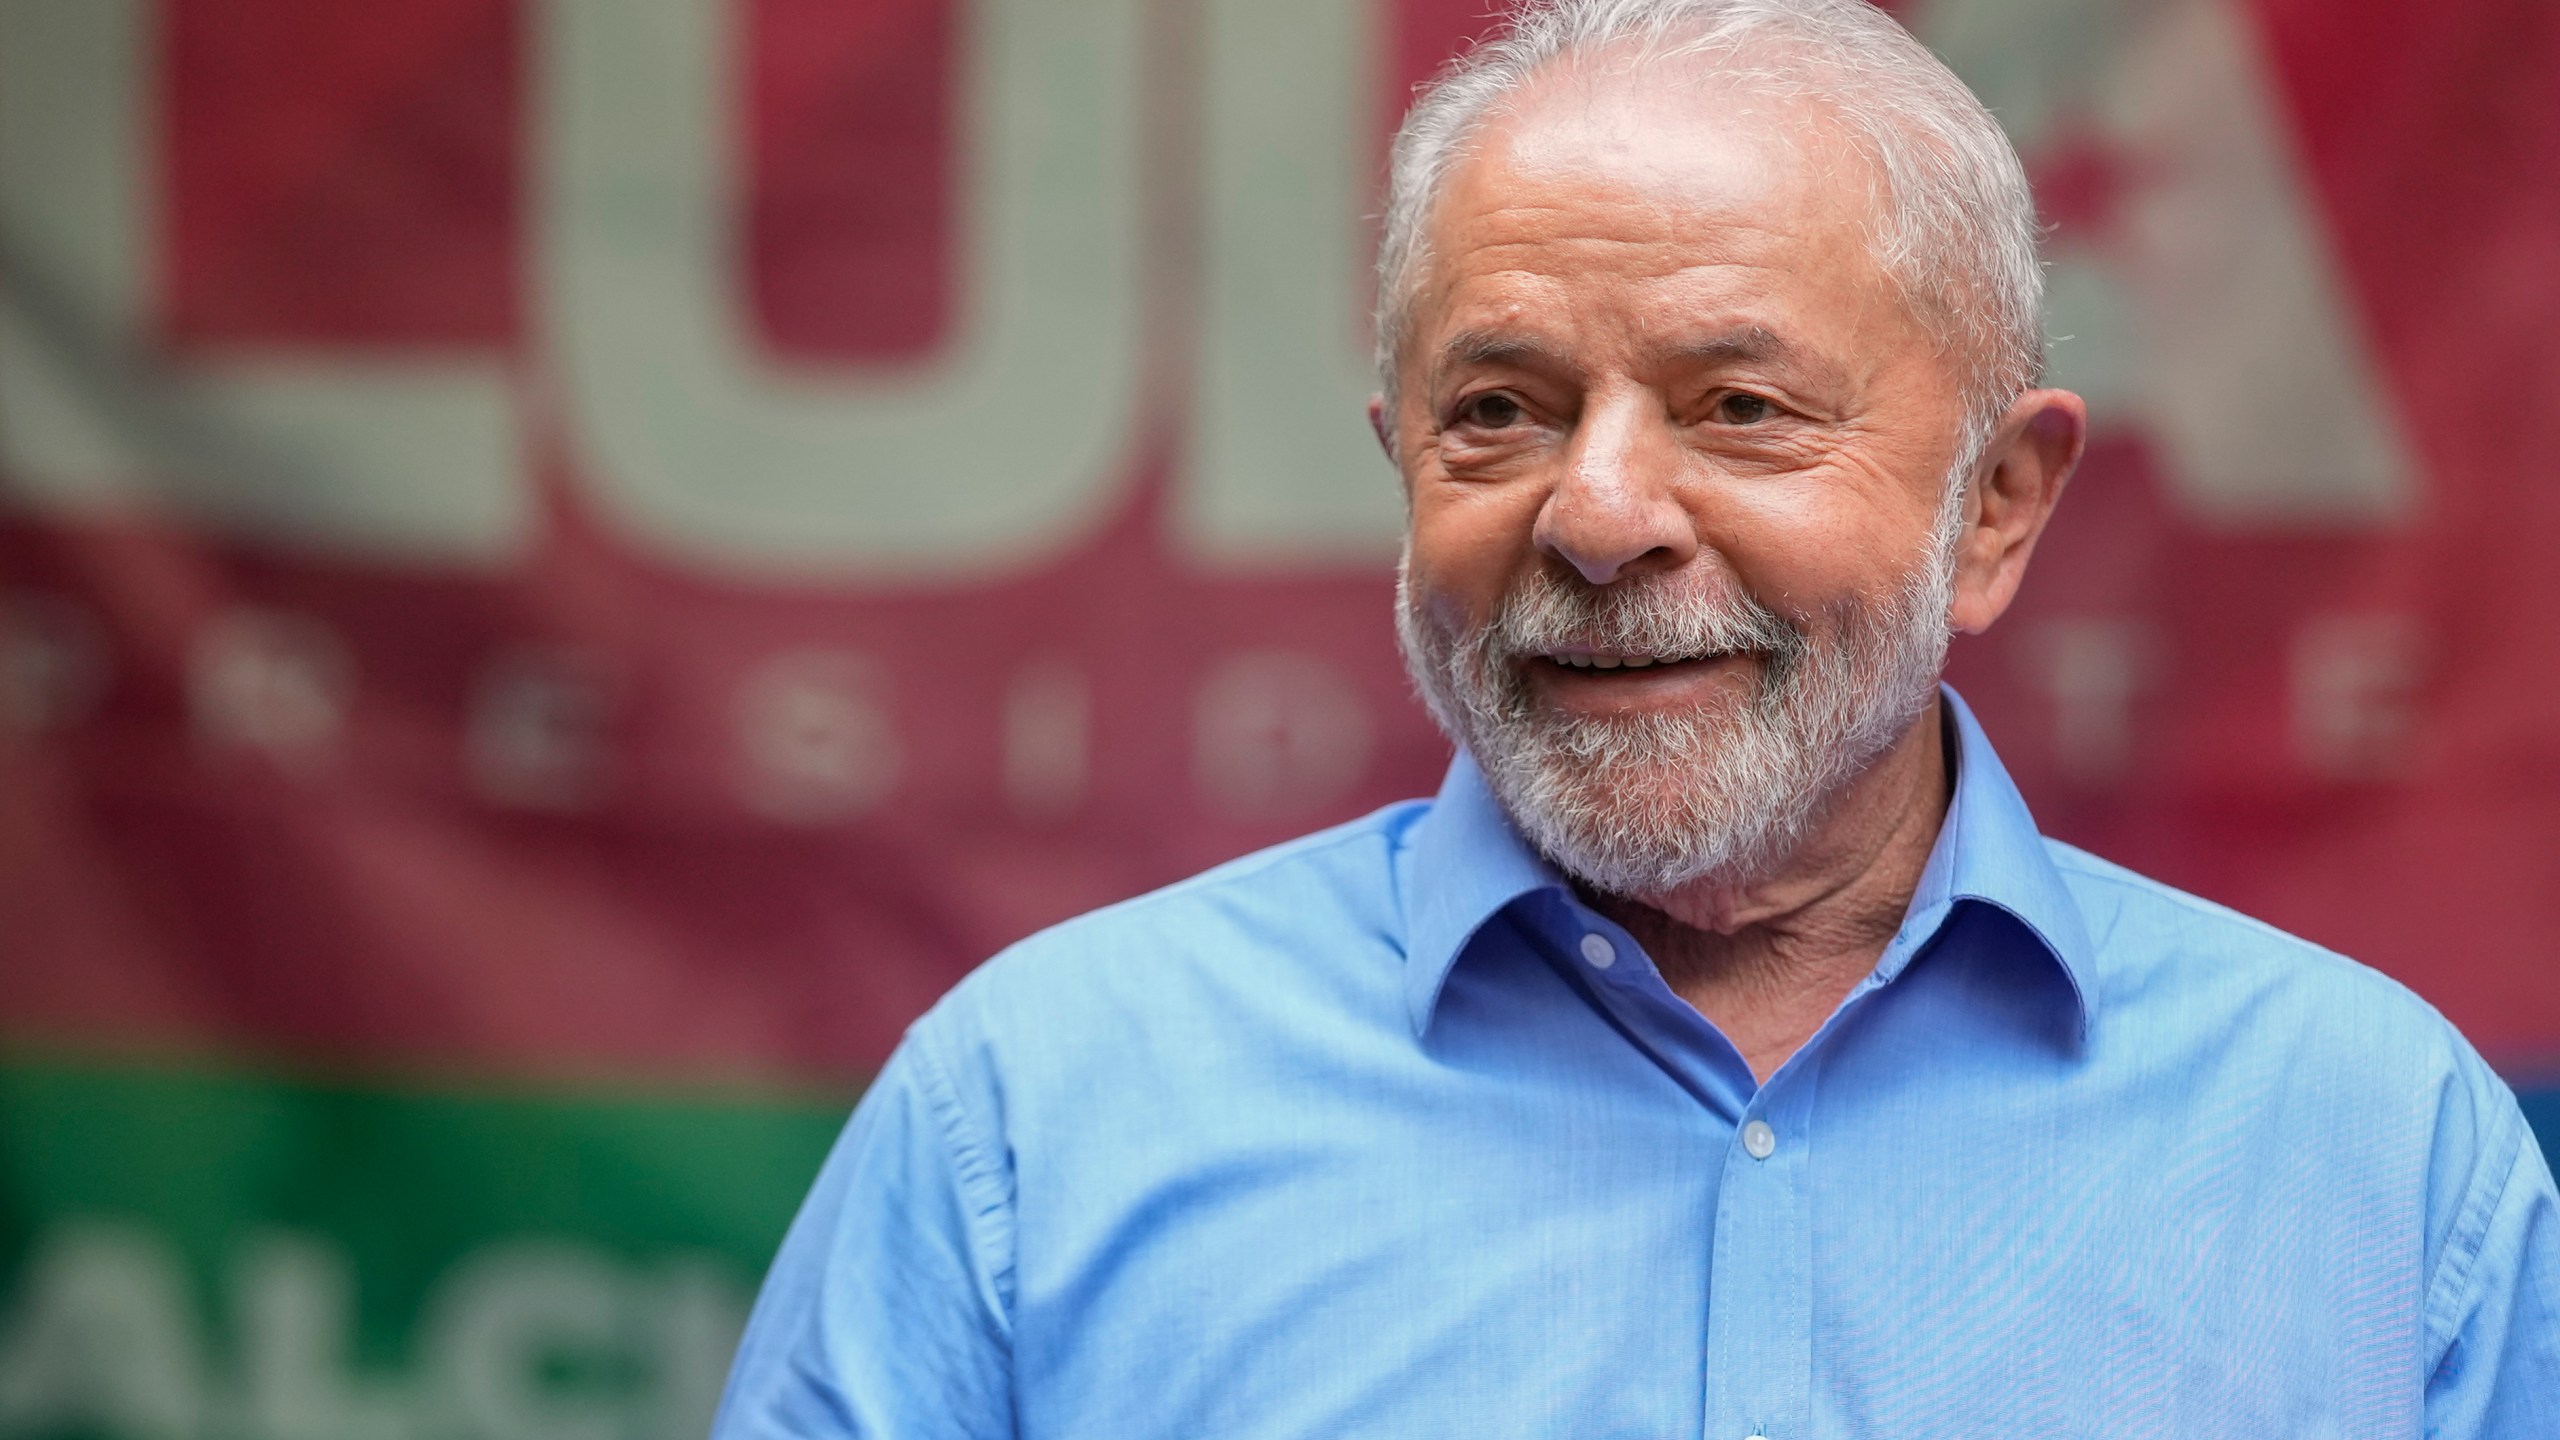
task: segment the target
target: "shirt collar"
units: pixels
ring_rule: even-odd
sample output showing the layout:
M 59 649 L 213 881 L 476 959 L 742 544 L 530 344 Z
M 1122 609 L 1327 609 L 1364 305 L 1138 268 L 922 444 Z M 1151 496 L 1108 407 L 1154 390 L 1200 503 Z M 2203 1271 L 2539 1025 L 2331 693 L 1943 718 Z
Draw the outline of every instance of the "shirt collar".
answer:
M 2062 971 L 2071 989 L 2082 1036 L 2088 1024 L 2093 946 L 2080 911 L 2052 860 L 2024 801 L 1965 702 L 1950 688 L 1940 689 L 1956 752 L 1955 783 L 1947 813 L 1907 912 L 1905 932 L 1914 942 L 1891 945 L 1875 976 L 1878 984 L 1892 980 L 1962 901 L 1974 901 L 2007 915 Z M 1417 1035 L 1427 1031 L 1450 970 L 1488 921 L 1522 896 L 1545 890 L 1570 894 L 1564 878 L 1529 846 L 1508 820 L 1472 758 L 1461 749 L 1430 809 L 1417 821 L 1405 849 L 1403 884 L 1407 922 L 1405 999 Z
M 2089 1021 L 2094 947 L 2084 919 L 2025 802 L 1967 704 L 1951 687 L 1941 686 L 1941 699 L 1956 751 L 1956 778 L 1946 816 L 1906 915 L 1905 932 L 1934 933 L 1962 901 L 1976 902 L 2008 916 L 2058 966 L 2070 987 L 2079 1037 L 2084 1039 Z M 1876 978 L 1889 982 L 1922 946 L 1893 946 Z
M 1521 896 L 1542 890 L 1566 891 L 1565 879 L 1521 838 L 1490 791 L 1473 758 L 1462 748 L 1455 756 L 1436 799 L 1414 827 L 1404 855 L 1407 926 L 1405 997 L 1416 1035 L 1426 1032 L 1449 972 L 1459 956 L 1488 921 Z

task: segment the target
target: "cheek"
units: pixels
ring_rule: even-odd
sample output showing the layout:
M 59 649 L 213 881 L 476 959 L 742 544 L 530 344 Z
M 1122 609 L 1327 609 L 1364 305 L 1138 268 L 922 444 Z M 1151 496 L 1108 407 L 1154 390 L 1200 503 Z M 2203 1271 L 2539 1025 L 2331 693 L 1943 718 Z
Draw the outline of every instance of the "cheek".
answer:
M 1425 482 L 1416 492 L 1411 514 L 1411 581 L 1432 611 L 1471 626 L 1492 613 L 1523 566 L 1533 559 L 1534 505 L 1522 505 L 1520 496 L 1496 488 Z
M 1795 618 L 1808 619 L 1844 602 L 1882 600 L 1899 588 L 1924 557 L 1936 508 L 1905 495 L 1886 502 L 1843 485 L 1788 497 L 1773 492 L 1732 508 L 1721 547 L 1746 589 L 1763 602 Z

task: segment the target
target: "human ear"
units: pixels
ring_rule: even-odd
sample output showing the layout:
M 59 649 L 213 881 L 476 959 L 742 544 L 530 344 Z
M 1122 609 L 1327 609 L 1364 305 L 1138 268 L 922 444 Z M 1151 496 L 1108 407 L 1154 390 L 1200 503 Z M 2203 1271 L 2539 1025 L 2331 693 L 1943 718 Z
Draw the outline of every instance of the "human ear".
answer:
M 1965 523 L 1957 544 L 1950 623 L 1959 630 L 1976 633 L 1986 630 L 2005 612 L 2023 581 L 2029 558 L 2084 450 L 2087 427 L 2086 403 L 2077 394 L 2064 390 L 2034 389 L 2019 396 L 2004 415 L 1975 470 L 1965 504 Z

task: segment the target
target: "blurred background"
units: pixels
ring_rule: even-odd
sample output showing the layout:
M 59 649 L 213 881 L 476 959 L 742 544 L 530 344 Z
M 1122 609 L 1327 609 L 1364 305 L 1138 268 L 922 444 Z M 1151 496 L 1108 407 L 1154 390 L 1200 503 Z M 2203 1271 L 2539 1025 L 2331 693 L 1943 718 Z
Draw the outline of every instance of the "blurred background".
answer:
M 702 1432 L 754 1282 L 844 1114 L 904 1026 L 974 962 L 1039 925 L 1434 785 L 1447 752 L 1405 693 L 1387 620 L 1399 501 L 1364 427 L 1368 236 L 1385 137 L 1411 85 L 1489 23 L 1477 0 L 0 0 L 0 1438 L 667 1440 Z M 2560 18 L 2540 0 L 1911 0 L 1899 10 L 1996 107 L 2027 157 L 2052 227 L 2054 378 L 2092 397 L 2096 444 L 2012 618 L 1958 648 L 1956 673 L 2051 832 L 2381 966 L 2459 1022 L 2560 1133 Z

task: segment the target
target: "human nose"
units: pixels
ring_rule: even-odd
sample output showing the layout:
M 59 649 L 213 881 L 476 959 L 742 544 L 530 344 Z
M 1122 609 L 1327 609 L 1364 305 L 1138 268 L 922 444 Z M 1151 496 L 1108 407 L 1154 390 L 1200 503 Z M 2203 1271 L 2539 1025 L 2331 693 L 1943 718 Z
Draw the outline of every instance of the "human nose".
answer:
M 1696 528 L 1677 496 L 1683 457 L 1657 406 L 1647 406 L 1639 395 L 1619 401 L 1587 408 L 1565 455 L 1563 475 L 1543 503 L 1532 536 L 1539 549 L 1570 564 L 1591 584 L 1604 585 L 1631 571 L 1674 568 L 1692 558 L 1700 547 Z

